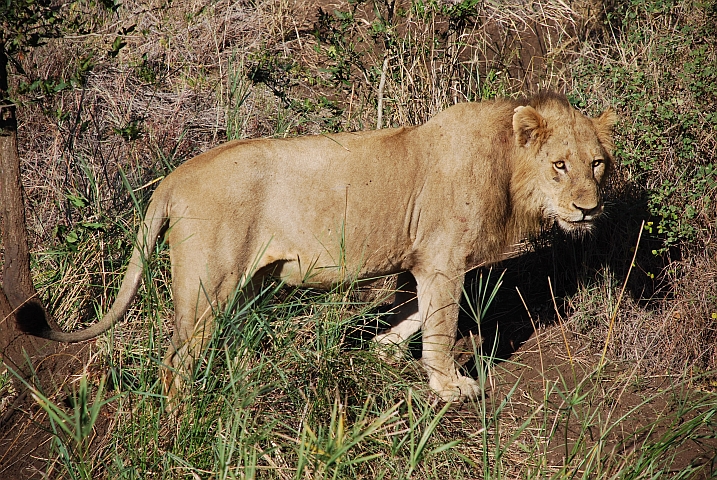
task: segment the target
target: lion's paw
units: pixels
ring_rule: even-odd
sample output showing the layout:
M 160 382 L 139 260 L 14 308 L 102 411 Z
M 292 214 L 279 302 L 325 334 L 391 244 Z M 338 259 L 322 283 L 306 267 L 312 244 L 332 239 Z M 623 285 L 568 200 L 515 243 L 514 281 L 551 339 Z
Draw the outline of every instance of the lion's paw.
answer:
M 405 341 L 401 336 L 394 333 L 389 330 L 385 333 L 377 335 L 372 339 L 376 347 L 376 353 L 379 358 L 385 362 L 392 364 L 396 364 L 399 363 L 405 359 L 407 352 L 407 346 Z
M 395 365 L 400 363 L 405 360 L 407 353 L 407 348 L 405 344 L 401 344 L 380 342 L 375 342 L 374 349 L 376 356 L 384 362 Z
M 482 390 L 479 384 L 472 378 L 459 375 L 457 377 L 447 381 L 443 378 L 439 378 L 435 377 L 430 379 L 429 384 L 432 389 L 438 394 L 443 401 L 448 402 L 462 402 L 471 399 L 475 399 L 480 395 Z

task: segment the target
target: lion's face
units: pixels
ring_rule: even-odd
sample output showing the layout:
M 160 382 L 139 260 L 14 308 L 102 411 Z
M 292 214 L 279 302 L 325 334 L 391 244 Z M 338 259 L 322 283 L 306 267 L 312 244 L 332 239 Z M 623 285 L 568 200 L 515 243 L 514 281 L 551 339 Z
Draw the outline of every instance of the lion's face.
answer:
M 612 146 L 611 130 L 616 118 L 612 111 L 608 111 L 598 118 L 592 120 L 571 108 L 560 105 L 539 112 L 531 106 L 515 108 L 514 129 L 519 146 L 529 151 L 536 174 L 533 187 L 540 192 L 542 213 L 546 219 L 556 223 L 567 232 L 579 234 L 591 230 L 595 219 L 603 212 L 601 189 L 612 164 L 611 152 Z

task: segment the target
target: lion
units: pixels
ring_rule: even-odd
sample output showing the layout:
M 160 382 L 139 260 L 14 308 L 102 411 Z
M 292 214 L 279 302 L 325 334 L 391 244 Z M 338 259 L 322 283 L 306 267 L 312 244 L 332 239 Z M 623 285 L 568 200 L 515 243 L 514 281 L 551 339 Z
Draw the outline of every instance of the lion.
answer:
M 477 381 L 460 373 L 452 357 L 465 272 L 478 266 L 498 261 L 520 241 L 553 223 L 577 236 L 589 231 L 603 210 L 602 187 L 614 163 L 612 130 L 617 118 L 611 109 L 592 119 L 574 109 L 565 97 L 551 92 L 520 101 L 506 99 L 453 105 L 420 126 L 280 139 L 231 140 L 184 163 L 162 181 L 153 193 L 125 276 L 113 305 L 100 321 L 86 329 L 69 333 L 51 329 L 41 309 L 25 306 L 16 313 L 20 329 L 32 335 L 61 342 L 76 342 L 90 339 L 111 328 L 126 312 L 141 283 L 144 260 L 150 256 L 160 235 L 166 236 L 170 250 L 175 327 L 164 363 L 163 386 L 171 401 L 213 332 L 212 310 L 232 299 L 238 285 L 244 285 L 246 302 L 263 278 L 272 276 L 289 285 L 328 288 L 334 285 L 398 273 L 399 291 L 389 329 L 374 338 L 380 344 L 401 344 L 417 331 L 422 330 L 422 359 L 431 389 L 447 402 L 475 398 L 480 392 Z

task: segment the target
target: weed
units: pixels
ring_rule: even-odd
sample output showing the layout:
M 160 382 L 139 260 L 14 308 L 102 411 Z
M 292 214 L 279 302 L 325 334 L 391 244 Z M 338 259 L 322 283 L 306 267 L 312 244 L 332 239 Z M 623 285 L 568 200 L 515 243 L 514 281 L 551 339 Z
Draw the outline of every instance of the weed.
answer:
M 710 8 L 708 4 L 698 6 L 689 13 L 683 9 L 691 7 L 673 2 L 654 3 L 637 1 L 620 5 L 610 14 L 608 26 L 619 39 L 612 47 L 616 53 L 610 58 L 598 57 L 600 73 L 613 90 L 614 103 L 625 113 L 625 120 L 630 122 L 629 132 L 618 142 L 618 156 L 638 182 L 644 182 L 649 211 L 654 219 L 646 225 L 648 233 L 660 236 L 664 247 L 655 250 L 654 254 L 662 254 L 675 245 L 688 245 L 704 238 L 704 234 L 711 229 L 709 219 L 717 193 L 714 161 L 715 141 L 709 132 L 714 131 L 715 107 L 717 100 L 717 51 L 703 42 L 710 36 L 709 22 L 693 22 L 702 12 L 705 16 Z M 646 68 L 657 64 L 660 68 Z

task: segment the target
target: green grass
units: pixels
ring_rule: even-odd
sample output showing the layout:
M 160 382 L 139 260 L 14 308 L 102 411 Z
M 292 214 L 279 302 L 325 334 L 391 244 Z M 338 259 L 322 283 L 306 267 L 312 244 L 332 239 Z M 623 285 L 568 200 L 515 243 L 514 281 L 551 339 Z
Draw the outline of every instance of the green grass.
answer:
M 102 374 L 85 374 L 71 396 L 73 407 L 68 410 L 37 393 L 39 403 L 47 412 L 54 432 L 52 469 L 66 478 L 411 478 L 654 478 L 674 471 L 678 449 L 689 443 L 717 435 L 717 396 L 691 394 L 682 381 L 623 407 L 622 396 L 632 391 L 635 375 L 616 376 L 597 366 L 586 372 L 568 368 L 559 373 L 538 371 L 538 387 L 526 388 L 525 383 L 500 374 L 503 368 L 517 374 L 532 367 L 518 363 L 500 366 L 477 351 L 485 394 L 473 403 L 460 406 L 437 403 L 424 385 L 420 367 L 413 359 L 394 367 L 380 361 L 371 348 L 350 338 L 363 316 L 330 293 L 281 292 L 281 302 L 268 300 L 275 287 L 270 286 L 262 301 L 248 309 L 228 309 L 217 316 L 220 328 L 204 354 L 181 404 L 183 412 L 177 419 L 164 411 L 165 404 L 158 381 L 157 332 L 145 333 L 120 352 L 113 374 L 126 380 L 110 387 Z M 676 478 L 693 478 L 703 465 L 681 465 Z M 660 399 L 661 410 L 650 419 L 642 418 L 647 407 Z M 101 438 L 92 435 L 101 407 L 104 412 Z
M 158 378 L 166 333 L 151 323 L 98 347 L 105 354 L 109 374 L 95 369 L 81 376 L 78 387 L 69 386 L 70 409 L 38 392 L 34 395 L 48 416 L 54 436 L 48 470 L 63 478 L 393 478 L 654 478 L 669 474 L 675 478 L 693 478 L 698 472 L 709 472 L 709 465 L 685 463 L 677 454 L 692 442 L 708 441 L 717 435 L 717 395 L 693 393 L 686 385 L 695 379 L 686 377 L 658 390 L 643 389 L 639 399 L 622 400 L 634 393 L 639 373 L 594 360 L 591 365 L 572 348 L 566 350 L 562 334 L 538 338 L 541 363 L 522 364 L 520 357 L 502 364 L 479 344 L 473 346 L 478 379 L 485 393 L 473 402 L 462 405 L 440 404 L 427 389 L 419 361 L 408 358 L 394 365 L 379 359 L 375 346 L 363 340 L 362 330 L 381 321 L 375 307 L 387 297 L 380 293 L 374 302 L 360 302 L 360 293 L 344 286 L 328 292 L 306 291 L 268 282 L 253 304 L 235 303 L 216 313 L 217 331 L 203 354 L 182 397 L 179 417 L 168 414 Z M 148 280 L 139 310 L 130 317 L 157 318 L 157 305 L 170 306 L 162 282 L 151 276 L 161 270 L 161 262 L 148 270 Z M 490 314 L 490 304 L 501 283 L 489 287 L 490 274 L 481 278 L 467 308 L 477 319 Z M 569 352 L 568 361 L 558 362 L 555 351 Z M 533 371 L 532 384 L 519 377 Z

